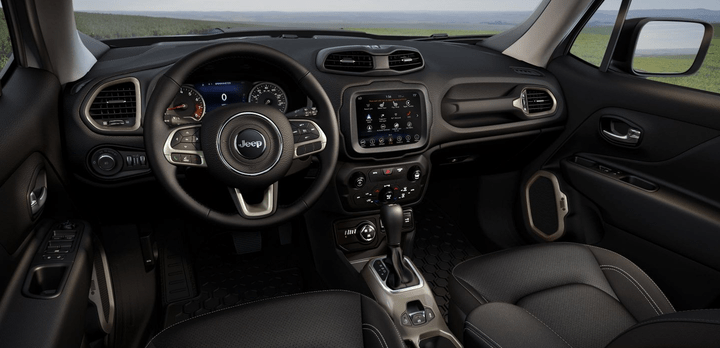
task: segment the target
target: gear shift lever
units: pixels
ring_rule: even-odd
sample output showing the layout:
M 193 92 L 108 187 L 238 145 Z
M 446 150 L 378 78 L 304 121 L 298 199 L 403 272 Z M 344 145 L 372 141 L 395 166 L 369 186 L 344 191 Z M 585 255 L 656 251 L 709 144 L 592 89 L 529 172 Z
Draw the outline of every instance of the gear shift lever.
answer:
M 413 282 L 413 275 L 411 270 L 403 263 L 403 254 L 401 246 L 402 236 L 403 211 L 401 206 L 397 204 L 384 204 L 380 210 L 380 217 L 388 238 L 388 256 L 386 262 L 391 270 L 391 274 L 388 278 L 387 285 L 394 289 L 400 288 L 405 284 Z

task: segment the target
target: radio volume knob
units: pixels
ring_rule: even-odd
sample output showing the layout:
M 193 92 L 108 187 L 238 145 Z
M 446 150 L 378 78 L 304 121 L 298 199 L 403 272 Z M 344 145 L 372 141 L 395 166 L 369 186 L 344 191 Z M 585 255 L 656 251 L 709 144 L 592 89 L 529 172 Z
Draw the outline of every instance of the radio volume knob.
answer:
M 364 174 L 361 172 L 357 172 L 352 175 L 349 183 L 351 187 L 358 189 L 364 187 L 366 182 L 366 178 Z

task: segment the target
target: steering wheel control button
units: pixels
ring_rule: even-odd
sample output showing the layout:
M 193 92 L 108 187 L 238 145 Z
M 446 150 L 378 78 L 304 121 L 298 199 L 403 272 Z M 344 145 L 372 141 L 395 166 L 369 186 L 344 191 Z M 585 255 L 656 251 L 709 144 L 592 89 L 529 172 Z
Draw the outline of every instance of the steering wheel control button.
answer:
M 371 243 L 375 238 L 377 233 L 376 229 L 374 225 L 370 223 L 363 223 L 356 228 L 356 233 L 358 238 L 360 242 L 365 243 Z
M 267 143 L 266 140 L 260 132 L 254 129 L 246 129 L 237 135 L 235 143 L 235 147 L 238 153 L 243 157 L 249 159 L 255 159 L 263 155 L 267 147 Z
M 172 161 L 176 163 L 189 164 L 200 164 L 202 163 L 201 158 L 197 155 L 192 154 L 172 153 L 171 156 Z

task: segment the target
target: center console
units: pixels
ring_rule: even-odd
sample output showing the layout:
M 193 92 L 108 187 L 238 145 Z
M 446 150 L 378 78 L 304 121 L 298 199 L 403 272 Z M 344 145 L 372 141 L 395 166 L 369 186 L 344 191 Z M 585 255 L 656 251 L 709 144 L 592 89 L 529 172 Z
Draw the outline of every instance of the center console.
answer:
M 361 272 L 364 279 L 378 302 L 390 315 L 397 325 L 403 340 L 412 341 L 415 347 L 424 348 L 434 347 L 453 348 L 459 348 L 463 346 L 452 334 L 445 322 L 429 285 L 408 258 L 404 258 L 404 263 L 414 273 L 413 277 L 417 277 L 418 281 L 417 285 L 395 290 L 390 288 L 385 284 L 389 273 L 384 261 L 385 257 L 378 257 L 369 261 Z

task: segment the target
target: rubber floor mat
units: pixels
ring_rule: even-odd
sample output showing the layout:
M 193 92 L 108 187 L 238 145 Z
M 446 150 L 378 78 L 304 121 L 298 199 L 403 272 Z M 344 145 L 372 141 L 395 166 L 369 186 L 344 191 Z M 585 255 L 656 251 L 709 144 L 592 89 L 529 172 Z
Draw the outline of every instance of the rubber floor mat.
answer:
M 412 260 L 431 287 L 438 305 L 446 322 L 447 322 L 448 308 L 450 297 L 448 290 L 449 279 L 453 268 L 459 263 L 480 254 L 471 244 L 462 232 L 462 227 L 455 224 L 451 217 L 435 205 L 427 203 L 414 208 L 414 214 L 416 229 Z
M 251 255 L 235 255 L 232 250 L 232 240 L 227 236 L 220 235 L 205 243 L 200 250 L 193 262 L 198 293 L 196 297 L 186 300 L 170 303 L 167 308 L 164 325 L 166 327 L 183 320 L 216 310 L 239 304 L 272 297 L 303 292 L 303 277 L 292 252 L 279 247 L 274 250 Z

